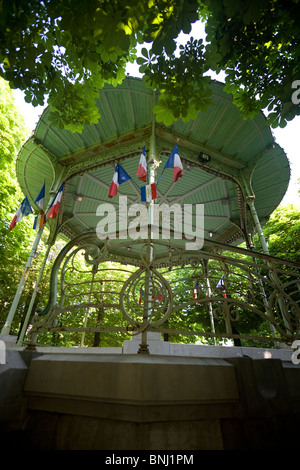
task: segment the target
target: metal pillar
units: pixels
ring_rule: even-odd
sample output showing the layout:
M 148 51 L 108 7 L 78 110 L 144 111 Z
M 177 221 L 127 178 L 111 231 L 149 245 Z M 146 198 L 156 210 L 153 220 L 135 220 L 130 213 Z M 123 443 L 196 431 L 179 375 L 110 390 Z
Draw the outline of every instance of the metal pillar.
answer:
M 36 237 L 34 242 L 29 256 L 27 261 L 20 281 L 13 301 L 8 315 L 5 324 L 2 329 L 1 336 L 9 335 L 11 327 L 20 299 L 31 265 L 43 232 L 44 226 L 39 229 Z
M 255 198 L 255 195 L 250 193 L 249 187 L 246 182 L 245 175 L 241 172 L 242 179 L 245 187 L 247 198 L 247 202 L 249 206 L 254 222 L 257 231 L 263 250 L 264 254 L 270 255 L 268 248 L 262 229 L 258 215 L 256 211 L 254 202 Z M 266 297 L 265 291 L 260 280 L 263 298 L 263 301 L 265 305 L 266 311 L 270 317 L 270 311 L 267 298 Z M 274 325 L 270 322 L 270 329 L 275 338 L 276 336 L 276 331 Z M 277 343 L 274 344 L 277 345 Z
M 92 269 L 92 276 L 89 294 L 88 301 L 90 304 L 93 291 L 93 287 L 96 273 L 98 269 L 98 265 L 96 264 L 95 264 Z M 88 306 L 86 310 L 83 326 L 85 328 L 86 328 L 89 314 L 90 314 L 90 306 Z M 85 331 L 83 331 L 81 338 L 81 347 L 84 347 L 85 335 Z M 102 291 L 103 289 L 103 284 L 102 286 Z
M 245 176 L 243 172 L 241 171 L 240 173 L 241 175 L 245 190 L 246 194 L 246 199 L 249 206 L 258 235 L 263 249 L 264 254 L 270 255 L 267 244 L 262 230 L 262 229 L 258 215 L 255 206 L 254 202 L 255 200 L 255 196 L 250 190 L 250 182 L 248 186 Z
M 43 263 L 41 267 L 40 271 L 32 296 L 24 322 L 22 328 L 17 344 L 17 346 L 22 346 L 22 345 L 24 338 L 28 325 L 32 312 L 33 307 L 36 297 L 40 281 L 41 281 L 44 271 L 45 267 L 52 245 L 48 245 L 47 251 L 46 252 L 44 256 Z
M 145 274 L 146 278 L 145 281 L 145 290 L 144 313 L 143 326 L 145 327 L 142 332 L 142 338 L 138 354 L 149 354 L 149 348 L 147 342 L 147 325 L 151 317 L 152 309 L 152 276 L 151 265 L 153 258 L 152 232 L 152 228 L 154 205 L 153 199 L 148 206 L 148 238 L 147 245 L 146 264 L 147 266 Z M 156 170 L 159 165 L 157 155 L 155 129 L 155 115 L 152 116 L 152 130 L 150 139 L 149 158 L 149 184 L 156 183 Z M 153 94 L 153 107 L 155 104 L 156 93 L 154 89 Z
M 262 228 L 255 208 L 254 201 L 255 197 L 253 196 L 248 196 L 247 201 L 248 204 L 255 224 L 258 235 L 262 246 L 264 254 L 270 255 L 267 244 L 262 230 Z
M 210 299 L 212 296 L 212 292 L 210 283 L 209 274 L 208 260 L 203 260 L 204 270 L 204 276 L 206 280 L 207 291 L 207 295 Z M 209 314 L 212 332 L 215 333 L 215 329 L 212 304 L 210 301 L 208 305 L 209 307 Z M 214 343 L 216 346 L 216 337 L 214 337 Z

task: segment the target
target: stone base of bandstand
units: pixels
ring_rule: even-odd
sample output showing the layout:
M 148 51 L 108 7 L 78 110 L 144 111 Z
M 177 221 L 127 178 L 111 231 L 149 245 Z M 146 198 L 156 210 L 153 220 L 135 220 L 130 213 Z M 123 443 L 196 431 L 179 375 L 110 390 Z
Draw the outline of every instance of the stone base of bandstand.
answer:
M 185 345 L 165 342 L 155 335 L 150 334 L 148 340 L 149 354 L 138 354 L 140 337 L 124 343 L 123 348 L 39 348 L 33 353 L 7 343 L 5 364 L 0 364 L 0 400 L 1 442 L 5 449 L 87 450 L 205 450 L 274 449 L 278 450 L 295 449 L 298 444 L 298 426 L 300 415 L 300 365 L 292 364 L 292 349 L 270 349 Z

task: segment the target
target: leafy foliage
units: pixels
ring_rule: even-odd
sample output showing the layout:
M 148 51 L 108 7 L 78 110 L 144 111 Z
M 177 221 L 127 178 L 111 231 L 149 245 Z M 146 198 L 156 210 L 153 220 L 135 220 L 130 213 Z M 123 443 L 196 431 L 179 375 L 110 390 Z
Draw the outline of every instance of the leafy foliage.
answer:
M 221 2 L 215 0 L 203 1 L 208 11 L 206 29 L 209 46 L 216 54 L 216 59 L 212 67 L 215 71 L 226 70 L 226 91 L 233 94 L 234 102 L 241 110 L 245 118 L 252 117 L 261 109 L 268 108 L 270 125 L 284 127 L 287 121 L 300 114 L 300 108 L 291 101 L 293 81 L 299 77 L 300 71 L 299 64 L 300 52 L 298 39 L 300 34 L 299 21 L 300 10 L 298 0 L 283 1 L 279 0 L 225 0 Z
M 281 258 L 300 263 L 300 205 L 287 204 L 278 206 L 272 214 L 264 227 L 264 234 L 268 244 L 268 249 L 271 255 Z M 256 235 L 255 239 L 255 243 L 257 251 L 261 251 L 260 241 Z
M 150 52 L 143 46 L 141 54 L 137 59 L 145 83 L 152 88 L 159 88 L 162 94 L 155 109 L 158 119 L 167 125 L 180 118 L 184 120 L 193 119 L 198 111 L 205 111 L 211 102 L 208 87 L 210 71 L 226 73 L 226 90 L 233 95 L 234 102 L 241 110 L 245 118 L 254 116 L 260 109 L 268 107 L 270 124 L 274 127 L 282 126 L 300 112 L 299 106 L 291 102 L 292 84 L 299 76 L 299 0 L 206 0 L 149 0 L 145 2 L 141 0 L 91 0 L 87 2 L 82 0 L 0 0 L 0 76 L 9 81 L 11 86 L 25 90 L 26 100 L 34 105 L 43 105 L 46 96 L 52 111 L 51 120 L 60 127 L 80 132 L 84 125 L 96 122 L 100 116 L 94 102 L 105 83 L 117 85 L 124 79 L 126 63 L 135 59 L 137 44 L 151 44 Z M 191 38 L 185 46 L 177 47 L 179 32 L 190 33 L 191 27 L 199 18 L 206 22 L 207 44 Z
M 25 90 L 26 100 L 34 105 L 43 105 L 46 94 L 52 111 L 52 119 L 57 125 L 79 131 L 83 124 L 96 122 L 99 116 L 94 104 L 99 89 L 106 83 L 118 84 L 125 76 L 125 66 L 133 52 L 136 41 L 132 28 L 140 23 L 143 11 L 142 2 L 137 3 L 132 1 L 130 6 L 127 2 L 105 1 L 100 5 L 97 0 L 86 2 L 81 0 L 63 1 L 4 1 L 0 4 L 2 8 L 0 24 L 1 75 L 15 87 Z
M 208 86 L 210 81 L 210 77 L 204 77 L 205 63 L 202 52 L 203 48 L 202 41 L 198 41 L 191 38 L 189 42 L 184 46 L 180 46 L 180 51 L 179 58 L 175 56 L 165 57 L 161 55 L 158 57 L 152 53 L 153 49 L 148 53 L 147 49 L 143 48 L 142 53 L 146 58 L 138 58 L 137 61 L 140 65 L 140 72 L 144 72 L 143 79 L 148 87 L 159 88 L 161 93 L 158 103 L 153 109 L 157 116 L 157 121 L 163 121 L 165 125 L 171 125 L 172 122 L 180 118 L 185 122 L 191 119 L 196 119 L 198 111 L 206 111 L 208 107 L 212 102 L 211 97 L 211 92 Z
M 16 181 L 15 172 L 15 160 L 17 152 L 22 144 L 29 135 L 29 131 L 25 127 L 23 118 L 19 113 L 14 101 L 12 93 L 7 83 L 2 79 L 0 79 L 0 161 L 1 175 L 0 198 L 0 257 L 1 261 L 0 280 L 0 305 L 1 323 L 4 322 L 15 294 L 18 283 L 20 279 L 32 245 L 34 237 L 34 233 L 32 229 L 32 218 L 23 218 L 20 223 L 10 232 L 8 232 L 10 223 L 20 203 L 24 197 Z M 25 304 L 28 292 L 26 286 L 22 299 Z M 30 278 L 28 285 L 31 283 Z

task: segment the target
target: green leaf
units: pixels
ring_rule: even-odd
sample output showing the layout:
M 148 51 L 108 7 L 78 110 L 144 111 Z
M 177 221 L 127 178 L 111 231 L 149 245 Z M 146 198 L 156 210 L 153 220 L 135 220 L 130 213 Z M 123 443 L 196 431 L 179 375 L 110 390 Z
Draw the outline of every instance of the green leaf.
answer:
M 167 126 L 169 126 L 173 123 L 174 119 L 174 113 L 170 110 L 166 104 L 165 100 L 160 98 L 158 104 L 153 107 L 153 111 L 155 115 L 156 113 L 156 118 L 158 122 L 162 122 Z
M 149 53 L 147 48 L 143 47 L 141 50 L 141 54 L 148 59 L 149 57 Z
M 164 45 L 166 53 L 171 57 L 176 49 L 176 42 L 171 38 L 166 38 L 165 42 L 164 40 Z
M 147 69 L 148 67 L 146 63 L 145 65 L 141 65 L 139 68 L 139 72 L 143 74 Z
M 30 92 L 26 91 L 25 93 L 25 97 L 24 98 L 27 103 L 31 103 L 32 98 Z
M 138 57 L 136 60 L 136 61 L 138 65 L 142 65 L 148 62 L 147 61 L 147 60 L 141 57 Z

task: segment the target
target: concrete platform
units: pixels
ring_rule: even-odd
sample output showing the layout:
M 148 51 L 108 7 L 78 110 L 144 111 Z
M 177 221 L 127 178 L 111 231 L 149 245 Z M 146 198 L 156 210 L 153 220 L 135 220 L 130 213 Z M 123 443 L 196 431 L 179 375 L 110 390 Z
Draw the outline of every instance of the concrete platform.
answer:
M 219 346 L 195 344 L 184 344 L 162 341 L 160 333 L 149 332 L 148 339 L 149 350 L 151 355 L 175 356 L 190 357 L 228 358 L 237 357 L 249 357 L 253 359 L 279 359 L 283 361 L 291 362 L 294 350 L 283 344 L 281 348 L 265 348 L 226 346 Z M 52 353 L 75 354 L 93 354 L 97 355 L 102 354 L 119 354 L 117 355 L 137 354 L 141 341 L 141 335 L 135 335 L 128 341 L 124 341 L 123 347 L 65 347 L 37 346 L 37 352 L 44 354 Z M 1 338 L 6 345 L 7 350 L 23 351 L 25 347 L 16 347 L 16 337 L 7 336 Z
M 170 344 L 169 349 L 173 354 L 153 354 L 145 355 L 129 353 L 125 346 L 117 353 L 97 352 L 95 348 L 76 348 L 46 351 L 39 347 L 36 353 L 14 349 L 7 349 L 7 363 L 0 366 L 0 421 L 2 433 L 0 437 L 6 448 L 25 445 L 26 449 L 63 450 L 183 450 L 295 449 L 297 445 L 297 429 L 300 416 L 300 366 L 292 363 L 291 358 L 292 350 L 267 350 L 263 349 Z M 156 352 L 160 346 L 158 340 L 152 339 L 157 343 L 151 350 Z

